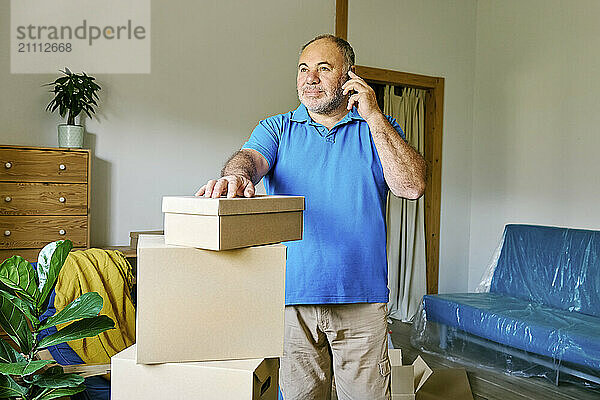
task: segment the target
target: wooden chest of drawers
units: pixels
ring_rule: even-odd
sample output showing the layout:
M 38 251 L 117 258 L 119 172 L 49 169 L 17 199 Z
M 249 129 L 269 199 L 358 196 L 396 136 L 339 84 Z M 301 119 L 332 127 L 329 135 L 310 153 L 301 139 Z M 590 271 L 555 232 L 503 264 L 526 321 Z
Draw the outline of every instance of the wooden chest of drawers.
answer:
M 10 146 L 0 145 L 0 261 L 16 254 L 22 256 L 31 262 L 37 261 L 39 250 L 48 243 L 56 240 L 67 239 L 72 240 L 74 249 L 89 248 L 89 217 L 90 189 L 89 182 L 91 155 L 88 149 L 74 149 Z

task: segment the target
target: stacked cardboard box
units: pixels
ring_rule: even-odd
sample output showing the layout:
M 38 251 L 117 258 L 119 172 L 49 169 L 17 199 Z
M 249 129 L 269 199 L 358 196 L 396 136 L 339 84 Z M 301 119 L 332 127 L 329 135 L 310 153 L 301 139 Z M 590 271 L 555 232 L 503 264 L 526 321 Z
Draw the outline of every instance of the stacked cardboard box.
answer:
M 196 197 L 170 197 L 163 200 L 165 216 L 165 235 L 140 235 L 138 243 L 137 310 L 137 344 L 112 358 L 112 399 L 248 399 L 277 400 L 278 358 L 283 355 L 284 294 L 286 247 L 277 242 L 301 239 L 304 198 L 288 196 L 260 196 L 255 198 L 211 199 Z

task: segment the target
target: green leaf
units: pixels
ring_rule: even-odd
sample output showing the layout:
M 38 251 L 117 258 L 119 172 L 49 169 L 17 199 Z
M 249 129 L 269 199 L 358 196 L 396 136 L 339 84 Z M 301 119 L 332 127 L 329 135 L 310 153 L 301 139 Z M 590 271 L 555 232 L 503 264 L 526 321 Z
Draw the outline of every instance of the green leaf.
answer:
M 0 362 L 5 363 L 13 363 L 25 361 L 25 358 L 4 340 L 0 338 Z
M 53 289 L 61 269 L 72 247 L 72 242 L 68 240 L 51 242 L 41 250 L 38 257 L 37 273 L 39 278 L 39 284 L 38 286 L 40 295 L 36 304 L 38 311 L 43 311 L 47 306 L 47 301 L 51 292 Z
M 34 304 L 36 300 L 39 296 L 39 292 L 37 286 L 37 276 L 31 264 L 23 258 L 19 256 L 13 256 L 3 262 L 0 266 L 0 281 L 4 284 L 18 293 L 24 299 Z
M 27 389 L 17 384 L 10 376 L 0 375 L 0 398 L 10 398 L 22 396 L 27 393 Z
M 43 348 L 78 339 L 95 336 L 109 329 L 113 329 L 115 325 L 113 320 L 104 315 L 88 318 L 75 321 L 57 332 L 42 339 L 39 344 L 39 348 Z
M 40 331 L 47 328 L 79 319 L 97 316 L 101 311 L 103 304 L 103 299 L 97 292 L 88 292 L 90 293 L 85 293 L 69 304 L 62 310 L 58 313 L 44 321 L 42 325 L 36 330 Z
M 56 361 L 52 360 L 33 360 L 31 361 L 26 361 L 14 363 L 0 363 L 0 374 L 11 375 L 15 375 L 24 376 L 32 374 L 49 364 L 56 363 Z
M 81 375 L 73 374 L 58 373 L 49 370 L 42 374 L 35 375 L 33 379 L 33 384 L 40 387 L 47 388 L 65 388 L 67 387 L 72 388 L 77 387 L 84 383 L 84 379 Z
M 49 111 L 54 104 L 54 108 L 55 106 L 56 108 L 57 104 L 55 104 L 55 99 L 53 99 L 53 100 L 49 102 L 49 103 L 46 107 L 46 111 Z
M 32 309 L 33 305 L 26 301 L 22 300 L 22 299 L 7 292 L 0 291 L 0 296 L 5 298 L 13 303 L 31 322 L 34 327 L 39 326 L 39 321 L 37 316 L 33 314 Z
M 29 329 L 25 316 L 21 310 L 11 301 L 4 296 L 0 296 L 0 325 L 5 331 L 18 345 L 22 353 L 28 354 L 33 345 L 32 334 Z
M 64 371 L 62 366 L 58 364 L 57 365 L 49 367 L 45 370 L 43 374 L 46 375 L 58 374 L 62 374 Z
M 46 389 L 41 396 L 36 397 L 35 400 L 49 400 L 58 398 L 66 396 L 70 396 L 80 392 L 84 391 L 86 387 L 82 383 L 82 385 L 76 387 L 50 388 Z

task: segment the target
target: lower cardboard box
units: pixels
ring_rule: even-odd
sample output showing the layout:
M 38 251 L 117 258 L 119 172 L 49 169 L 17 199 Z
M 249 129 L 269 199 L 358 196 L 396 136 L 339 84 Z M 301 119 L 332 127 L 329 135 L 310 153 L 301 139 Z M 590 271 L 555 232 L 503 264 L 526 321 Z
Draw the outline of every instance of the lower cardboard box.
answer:
M 401 349 L 390 349 L 389 354 L 391 369 L 391 400 L 473 400 L 472 394 L 465 368 L 448 368 L 432 370 L 419 355 L 411 365 L 402 365 L 402 358 Z
M 278 400 L 278 380 L 279 360 L 275 358 L 219 361 L 178 363 L 169 363 L 148 365 L 136 364 L 136 344 L 111 357 L 111 400 L 162 400 L 166 399 L 181 400 L 199 399 L 206 400 Z

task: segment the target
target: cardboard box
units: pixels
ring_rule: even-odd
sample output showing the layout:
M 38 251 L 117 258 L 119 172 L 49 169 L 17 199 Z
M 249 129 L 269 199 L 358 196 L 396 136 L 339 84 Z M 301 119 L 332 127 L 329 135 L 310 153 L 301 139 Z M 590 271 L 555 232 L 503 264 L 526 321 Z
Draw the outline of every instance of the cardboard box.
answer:
M 445 400 L 449 399 L 456 400 L 473 400 L 472 394 L 466 373 L 465 368 L 446 368 L 433 371 L 419 355 L 411 365 L 402 365 L 402 355 L 400 349 L 389 349 L 389 355 L 391 367 L 391 400 Z
M 153 365 L 142 365 L 136 364 L 136 344 L 113 356 L 111 360 L 111 400 L 133 400 L 137 399 L 152 400 L 178 399 L 185 400 L 193 399 L 212 400 L 276 400 L 278 395 L 278 373 L 279 363 L 278 359 L 256 359 L 213 362 L 169 363 Z
M 286 246 L 280 244 L 260 246 L 219 252 L 188 247 L 165 245 L 163 235 L 140 235 L 137 252 L 137 325 L 136 330 L 137 362 L 145 364 L 168 362 L 200 361 L 279 357 L 283 354 Z
M 304 198 L 296 196 L 274 196 L 261 195 L 251 198 L 209 198 L 190 196 L 163 197 L 162 210 L 165 214 L 164 225 L 166 244 L 194 247 L 213 250 L 223 250 L 302 239 Z
M 402 365 L 402 360 L 401 349 L 389 349 L 389 354 L 391 369 L 391 388 L 392 400 L 414 400 L 416 394 L 433 372 L 419 355 L 412 365 Z
M 164 231 L 160 230 L 155 230 L 153 231 L 134 231 L 130 232 L 130 247 L 132 247 L 135 249 L 137 248 L 137 244 L 139 236 L 139 235 L 146 234 L 160 235 L 164 235 Z

